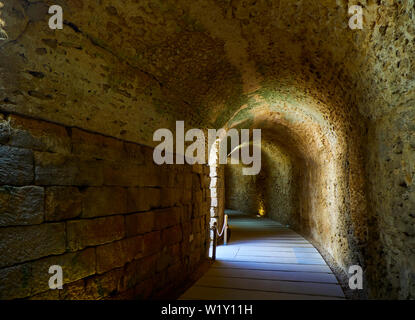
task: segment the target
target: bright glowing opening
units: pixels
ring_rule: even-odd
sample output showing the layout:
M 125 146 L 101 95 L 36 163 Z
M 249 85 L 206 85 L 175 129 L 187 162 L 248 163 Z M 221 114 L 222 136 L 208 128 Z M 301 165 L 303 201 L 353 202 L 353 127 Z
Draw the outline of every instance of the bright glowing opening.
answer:
M 262 217 L 265 216 L 265 211 L 263 201 L 260 201 L 258 211 L 258 215 Z

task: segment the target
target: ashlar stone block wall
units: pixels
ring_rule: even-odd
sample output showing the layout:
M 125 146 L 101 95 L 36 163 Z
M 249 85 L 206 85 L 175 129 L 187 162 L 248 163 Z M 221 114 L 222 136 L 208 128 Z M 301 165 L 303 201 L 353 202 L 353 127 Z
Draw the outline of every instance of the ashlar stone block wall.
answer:
M 172 165 L 159 166 L 153 163 L 152 148 L 74 128 L 14 115 L 0 114 L 0 299 L 30 298 L 57 299 L 148 298 L 161 296 L 167 292 L 174 292 L 207 256 L 210 200 L 209 183 L 209 170 L 208 166 Z M 48 272 L 51 265 L 63 266 L 63 290 L 50 290 L 48 283 L 51 276 Z

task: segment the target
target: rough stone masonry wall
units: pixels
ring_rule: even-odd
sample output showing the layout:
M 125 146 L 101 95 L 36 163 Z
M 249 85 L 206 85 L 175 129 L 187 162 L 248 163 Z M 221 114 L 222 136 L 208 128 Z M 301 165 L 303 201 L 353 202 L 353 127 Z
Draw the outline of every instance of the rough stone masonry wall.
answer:
M 129 298 L 148 298 L 160 296 L 175 289 L 196 268 L 207 253 L 207 227 L 209 216 L 209 167 L 178 165 L 158 166 L 153 163 L 151 148 L 74 128 L 66 127 L 47 122 L 11 115 L 0 114 L 0 299 L 27 298 L 74 299 Z M 60 265 L 63 269 L 64 290 L 50 290 L 48 286 L 49 276 L 48 270 L 51 265 Z
M 369 128 L 369 143 L 367 148 L 370 156 L 367 163 L 370 181 L 369 188 L 372 201 L 370 216 L 370 238 L 368 250 L 374 254 L 369 266 L 371 281 L 373 283 L 372 294 L 384 298 L 414 299 L 415 295 L 415 190 L 414 182 L 415 172 L 415 107 L 409 107 L 405 105 L 397 110 L 397 112 L 389 114 L 379 120 Z

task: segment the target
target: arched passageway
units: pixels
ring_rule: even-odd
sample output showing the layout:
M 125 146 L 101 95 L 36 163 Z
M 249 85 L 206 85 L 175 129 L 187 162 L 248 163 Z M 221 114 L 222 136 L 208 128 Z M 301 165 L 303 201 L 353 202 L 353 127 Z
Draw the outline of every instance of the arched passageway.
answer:
M 249 211 L 263 209 L 268 217 L 287 225 L 314 245 L 334 270 L 345 277 L 351 264 L 362 266 L 364 273 L 363 298 L 414 298 L 414 165 L 415 73 L 414 64 L 415 10 L 413 1 L 225 1 L 219 0 L 197 1 L 179 0 L 119 1 L 69 0 L 61 4 L 64 15 L 63 29 L 49 29 L 48 1 L 1 0 L 0 88 L 0 298 L 96 299 L 173 297 L 208 257 L 209 225 L 212 217 L 222 222 L 226 200 L 237 209 Z M 241 168 L 218 165 L 214 170 L 203 164 L 156 165 L 153 160 L 154 132 L 161 127 L 175 132 L 176 121 L 185 121 L 185 129 L 261 129 L 263 172 L 249 181 L 238 173 Z M 62 290 L 48 290 L 49 265 L 62 265 L 64 274 Z M 361 5 L 364 16 L 364 29 L 350 30 L 348 8 L 354 4 Z

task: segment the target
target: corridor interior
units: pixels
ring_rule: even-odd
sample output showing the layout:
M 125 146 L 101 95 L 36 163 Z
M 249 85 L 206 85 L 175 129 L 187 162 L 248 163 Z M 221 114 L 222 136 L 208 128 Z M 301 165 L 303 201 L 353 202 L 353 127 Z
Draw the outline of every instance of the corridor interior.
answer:
M 229 217 L 229 224 L 232 235 L 229 244 L 217 246 L 216 260 L 207 272 L 189 289 L 179 298 L 183 300 L 291 300 L 303 299 L 308 300 L 316 299 L 320 300 L 329 299 L 336 300 L 346 298 L 334 274 L 316 249 L 307 240 L 288 228 L 273 220 L 254 215 L 249 215 L 233 210 L 225 210 Z
M 55 0 L 62 11 L 62 28 L 51 28 L 49 23 L 60 19 L 50 12 L 52 0 L 0 0 L 0 299 L 98 300 L 105 299 L 176 299 L 190 281 L 198 281 L 183 297 L 300 298 L 415 299 L 415 0 Z M 209 261 L 210 229 L 215 222 L 221 231 L 226 208 L 254 216 L 230 215 L 232 233 L 229 245 L 218 247 L 218 259 L 204 277 L 196 279 L 199 271 Z M 224 133 L 212 138 L 215 145 L 227 142 L 232 131 L 238 140 L 230 140 L 223 164 L 206 143 L 211 131 Z M 242 159 L 243 151 L 259 150 L 261 169 L 255 175 L 243 173 L 255 165 Z M 346 292 L 351 266 L 362 268 L 362 288 Z M 256 131 L 261 133 L 260 143 L 250 142 Z M 242 142 L 243 133 L 248 131 L 249 141 Z M 361 18 L 362 26 L 358 28 L 354 20 Z

